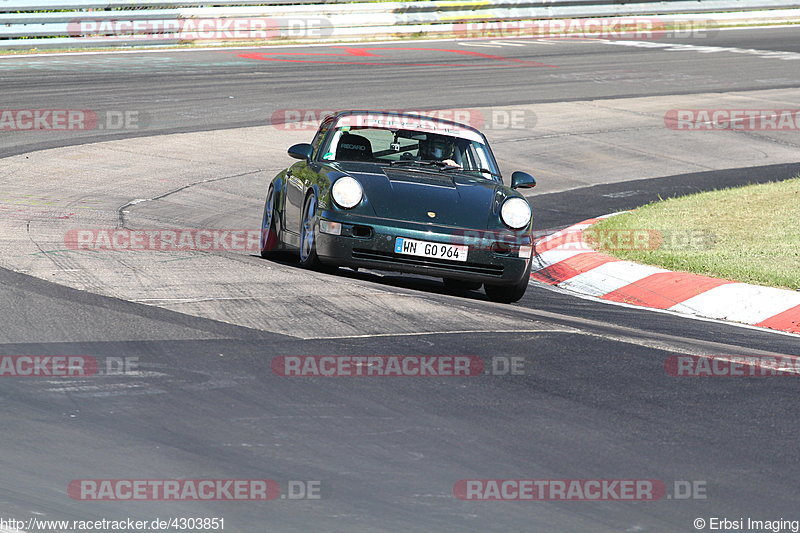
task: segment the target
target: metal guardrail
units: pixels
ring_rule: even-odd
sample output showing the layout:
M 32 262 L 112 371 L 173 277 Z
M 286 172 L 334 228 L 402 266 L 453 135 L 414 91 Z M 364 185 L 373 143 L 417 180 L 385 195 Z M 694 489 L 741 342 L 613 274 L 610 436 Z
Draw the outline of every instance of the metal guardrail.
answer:
M 209 7 L 209 0 L 0 0 L 0 48 L 71 48 L 190 43 L 303 41 L 352 40 L 367 38 L 407 36 L 413 34 L 457 35 L 468 25 L 503 23 L 560 18 L 593 17 L 626 17 L 651 15 L 707 13 L 736 11 L 767 10 L 800 8 L 800 0 L 637 0 L 631 4 L 623 0 L 427 0 L 396 2 L 351 2 L 332 0 L 314 4 L 304 0 L 277 0 L 266 5 L 262 0 L 211 0 L 213 7 Z M 779 11 L 772 11 L 775 17 L 787 16 Z

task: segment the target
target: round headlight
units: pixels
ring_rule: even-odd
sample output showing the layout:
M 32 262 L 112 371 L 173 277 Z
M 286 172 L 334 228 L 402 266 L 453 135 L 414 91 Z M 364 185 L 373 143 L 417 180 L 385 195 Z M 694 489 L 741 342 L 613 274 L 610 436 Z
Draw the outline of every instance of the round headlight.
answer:
M 531 219 L 531 208 L 527 201 L 518 197 L 513 197 L 506 200 L 501 207 L 501 218 L 504 223 L 511 228 L 516 229 L 521 229 L 527 226 Z
M 363 190 L 358 181 L 349 176 L 345 176 L 338 179 L 332 186 L 332 196 L 337 205 L 343 208 L 349 209 L 359 204 L 363 197 Z

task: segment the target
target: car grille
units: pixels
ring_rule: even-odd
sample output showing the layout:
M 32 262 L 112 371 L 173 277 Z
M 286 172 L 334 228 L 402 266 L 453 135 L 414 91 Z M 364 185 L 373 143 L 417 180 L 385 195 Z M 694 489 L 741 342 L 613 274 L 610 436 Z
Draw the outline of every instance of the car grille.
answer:
M 425 267 L 430 267 L 441 268 L 457 272 L 496 276 L 502 276 L 504 269 L 502 265 L 491 265 L 449 261 L 440 259 L 408 256 L 365 249 L 353 249 L 352 253 L 352 257 L 356 259 L 380 262 L 392 264 L 398 264 Z

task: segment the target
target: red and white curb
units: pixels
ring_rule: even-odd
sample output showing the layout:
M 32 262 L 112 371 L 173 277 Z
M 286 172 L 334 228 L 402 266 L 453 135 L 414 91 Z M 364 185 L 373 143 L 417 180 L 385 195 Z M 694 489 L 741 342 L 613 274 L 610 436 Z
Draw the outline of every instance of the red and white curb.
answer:
M 800 292 L 736 282 L 694 274 L 672 271 L 622 260 L 600 253 L 585 244 L 581 233 L 587 228 L 612 214 L 586 220 L 550 235 L 536 242 L 531 276 L 533 280 L 605 300 L 650 308 L 666 310 L 708 318 L 732 321 L 767 328 L 800 334 Z

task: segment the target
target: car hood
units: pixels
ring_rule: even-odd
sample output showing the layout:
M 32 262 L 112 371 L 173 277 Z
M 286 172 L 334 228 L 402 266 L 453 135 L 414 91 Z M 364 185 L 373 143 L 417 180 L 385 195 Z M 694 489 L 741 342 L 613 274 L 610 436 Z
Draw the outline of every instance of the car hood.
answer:
M 473 228 L 485 228 L 489 218 L 495 210 L 495 203 L 505 198 L 504 186 L 494 181 L 466 175 L 457 171 L 444 171 L 387 167 L 377 167 L 373 165 L 350 165 L 340 170 L 358 180 L 364 189 L 366 197 L 376 216 L 390 219 Z

